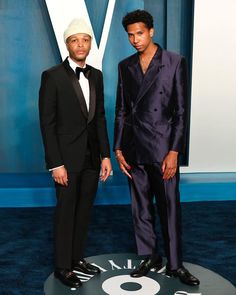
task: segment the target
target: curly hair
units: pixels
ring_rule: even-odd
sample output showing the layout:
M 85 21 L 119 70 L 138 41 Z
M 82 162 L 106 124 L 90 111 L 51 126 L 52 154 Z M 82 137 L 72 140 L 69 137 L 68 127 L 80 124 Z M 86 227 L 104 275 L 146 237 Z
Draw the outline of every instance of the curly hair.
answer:
M 127 26 L 134 23 L 140 22 L 144 23 L 147 28 L 149 29 L 153 28 L 153 19 L 152 15 L 148 12 L 144 10 L 137 10 L 130 12 L 125 15 L 122 20 L 122 24 L 126 32 L 127 32 Z

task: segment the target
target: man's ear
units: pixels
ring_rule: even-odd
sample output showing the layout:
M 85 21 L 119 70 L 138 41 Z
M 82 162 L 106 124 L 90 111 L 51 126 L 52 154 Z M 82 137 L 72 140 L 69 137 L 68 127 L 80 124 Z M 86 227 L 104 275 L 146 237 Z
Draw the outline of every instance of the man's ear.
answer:
M 149 32 L 150 32 L 150 37 L 153 37 L 154 33 L 154 28 L 151 28 Z

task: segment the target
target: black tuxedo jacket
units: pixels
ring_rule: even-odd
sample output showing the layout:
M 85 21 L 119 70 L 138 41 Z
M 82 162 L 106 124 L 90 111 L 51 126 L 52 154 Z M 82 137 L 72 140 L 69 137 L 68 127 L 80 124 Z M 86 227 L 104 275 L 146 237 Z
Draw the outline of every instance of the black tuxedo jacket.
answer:
M 90 149 L 94 168 L 99 169 L 100 159 L 104 157 L 110 157 L 109 145 L 106 124 L 104 105 L 103 84 L 102 72 L 90 66 L 89 78 L 90 96 L 90 102 L 89 113 L 87 110 L 85 100 L 79 83 L 75 73 L 71 68 L 67 59 L 64 62 L 42 73 L 41 84 L 39 95 L 39 107 L 40 123 L 45 151 L 45 157 L 47 169 L 64 165 L 69 172 L 79 172 L 82 168 L 88 145 Z

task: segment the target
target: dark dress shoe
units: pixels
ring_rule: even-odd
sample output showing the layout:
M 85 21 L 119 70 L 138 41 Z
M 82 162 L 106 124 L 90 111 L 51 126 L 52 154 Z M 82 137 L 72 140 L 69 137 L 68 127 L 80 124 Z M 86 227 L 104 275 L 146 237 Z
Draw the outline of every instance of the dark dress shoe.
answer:
M 55 269 L 54 274 L 55 277 L 60 280 L 63 284 L 68 286 L 70 287 L 77 288 L 81 286 L 82 284 L 80 280 L 72 271 L 65 269 Z
M 73 270 L 81 272 L 87 274 L 93 275 L 97 274 L 101 272 L 99 268 L 95 266 L 94 266 L 87 262 L 83 259 L 82 260 L 75 262 L 73 266 Z
M 196 286 L 200 284 L 200 281 L 189 272 L 186 268 L 182 267 L 176 270 L 170 270 L 166 269 L 166 275 L 170 277 L 175 276 L 173 277 L 178 277 L 182 283 L 193 286 Z
M 153 268 L 157 271 L 161 269 L 162 267 L 162 260 L 161 258 L 157 260 L 153 260 L 150 258 L 146 258 L 139 266 L 130 273 L 130 276 L 136 278 L 144 276 Z

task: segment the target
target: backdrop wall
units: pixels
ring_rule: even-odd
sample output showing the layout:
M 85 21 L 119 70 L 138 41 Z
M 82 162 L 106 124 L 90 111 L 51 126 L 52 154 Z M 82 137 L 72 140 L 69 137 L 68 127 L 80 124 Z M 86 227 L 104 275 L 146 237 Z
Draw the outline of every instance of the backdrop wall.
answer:
M 192 24 L 193 0 L 137 0 L 133 1 L 119 0 L 69 0 L 65 1 L 43 0 L 0 0 L 0 34 L 1 38 L 0 51 L 0 97 L 1 101 L 0 116 L 0 173 L 33 173 L 44 172 L 44 157 L 38 118 L 38 94 L 41 72 L 61 61 L 61 57 L 53 26 L 55 22 L 54 13 L 59 20 L 56 25 L 63 23 L 65 17 L 80 15 L 82 7 L 86 7 L 91 22 L 94 29 L 96 42 L 99 47 L 104 25 L 104 20 L 109 3 L 113 2 L 115 4 L 106 45 L 102 62 L 102 67 L 104 75 L 105 93 L 105 100 L 109 135 L 112 146 L 113 136 L 114 112 L 117 77 L 117 65 L 120 60 L 135 52 L 129 44 L 126 33 L 123 29 L 121 23 L 122 17 L 129 11 L 140 8 L 149 10 L 154 16 L 156 32 L 154 40 L 170 50 L 182 53 L 188 58 L 189 70 L 191 64 Z M 113 158 L 114 170 L 118 169 L 117 165 Z
M 0 173 L 32 173 L 45 172 L 43 150 L 38 121 L 38 90 L 40 82 L 40 75 L 43 70 L 60 62 L 61 58 L 46 2 L 42 0 L 31 1 L 27 0 L 0 0 L 0 99 L 1 103 L 0 114 Z M 236 48 L 236 19 L 234 15 L 236 4 L 235 0 L 211 0 L 205 1 L 195 0 L 192 82 L 191 119 L 190 129 L 189 166 L 182 168 L 181 172 L 236 172 L 236 138 L 235 134 L 236 118 L 235 114 L 236 102 L 235 76 L 236 60 L 235 56 Z M 110 141 L 113 141 L 113 130 L 115 95 L 117 74 L 116 70 L 118 61 L 134 52 L 127 40 L 126 34 L 121 26 L 121 19 L 126 12 L 139 8 L 151 11 L 154 17 L 156 31 L 155 40 L 166 48 L 184 54 L 187 58 L 191 75 L 191 26 L 193 7 L 193 1 L 185 0 L 140 0 L 132 1 L 116 0 L 104 54 L 102 66 L 104 74 L 106 108 Z M 85 0 L 98 45 L 101 38 L 104 20 L 109 0 Z
M 235 16 L 236 6 L 236 0 L 209 0 L 205 1 L 199 0 L 195 0 L 193 53 L 191 115 L 189 157 L 189 167 L 182 168 L 181 172 L 236 172 L 236 117 L 235 113 L 236 109 L 236 77 L 235 73 L 236 65 L 236 39 L 235 35 L 236 29 L 236 20 Z

